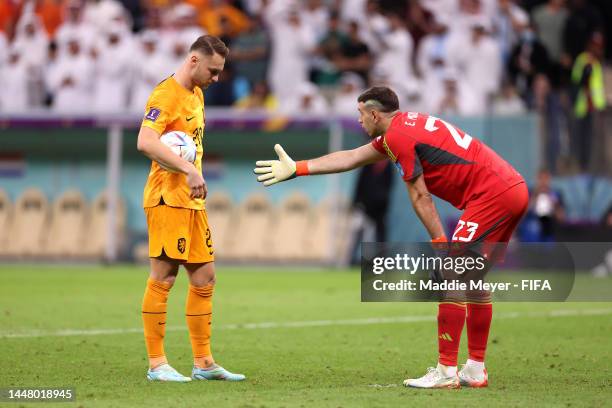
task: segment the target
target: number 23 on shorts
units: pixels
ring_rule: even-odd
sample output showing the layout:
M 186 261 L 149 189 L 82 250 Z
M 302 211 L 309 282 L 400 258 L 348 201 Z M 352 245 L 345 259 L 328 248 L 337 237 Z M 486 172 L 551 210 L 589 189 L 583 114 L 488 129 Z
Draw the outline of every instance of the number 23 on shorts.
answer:
M 452 237 L 452 241 L 470 242 L 473 238 L 479 225 L 474 222 L 459 220 L 455 231 Z

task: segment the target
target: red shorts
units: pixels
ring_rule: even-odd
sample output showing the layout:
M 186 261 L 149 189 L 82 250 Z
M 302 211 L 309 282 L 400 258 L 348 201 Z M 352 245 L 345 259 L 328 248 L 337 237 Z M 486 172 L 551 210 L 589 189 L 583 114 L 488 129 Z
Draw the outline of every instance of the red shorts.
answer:
M 479 252 L 488 257 L 494 252 L 502 257 L 505 248 L 518 224 L 527 210 L 529 201 L 528 188 L 524 182 L 512 187 L 493 199 L 478 203 L 468 203 L 456 227 L 452 237 L 452 243 L 484 243 L 488 244 L 481 247 Z

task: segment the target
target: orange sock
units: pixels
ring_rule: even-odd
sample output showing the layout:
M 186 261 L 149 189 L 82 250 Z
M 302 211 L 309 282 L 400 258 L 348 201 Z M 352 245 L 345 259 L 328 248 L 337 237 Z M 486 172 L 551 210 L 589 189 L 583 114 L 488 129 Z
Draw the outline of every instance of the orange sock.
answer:
M 165 334 L 166 320 L 167 300 L 171 284 L 169 283 L 158 281 L 148 278 L 146 287 L 142 304 L 142 316 L 144 328 L 144 334 L 146 346 L 151 368 L 161 364 L 167 362 L 164 350 L 163 341 Z
M 214 285 L 210 284 L 202 287 L 198 287 L 189 285 L 189 287 L 186 304 L 186 320 L 190 335 L 194 360 L 194 365 L 199 367 L 204 368 L 213 364 L 210 342 L 212 313 L 212 298 Z

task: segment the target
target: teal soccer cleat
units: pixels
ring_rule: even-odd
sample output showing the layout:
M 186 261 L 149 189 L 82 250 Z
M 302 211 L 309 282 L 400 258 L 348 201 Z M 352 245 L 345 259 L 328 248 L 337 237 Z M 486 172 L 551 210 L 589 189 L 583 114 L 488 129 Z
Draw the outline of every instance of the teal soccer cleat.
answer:
M 221 366 L 215 365 L 214 368 L 208 369 L 203 369 L 194 366 L 192 373 L 192 378 L 195 380 L 214 380 L 237 381 L 241 381 L 246 379 L 245 375 L 241 374 L 235 374 L 228 371 Z
M 190 377 L 186 377 L 177 372 L 176 370 L 166 363 L 159 366 L 154 369 L 149 369 L 147 373 L 147 379 L 150 381 L 155 381 L 178 382 L 189 382 L 192 380 Z

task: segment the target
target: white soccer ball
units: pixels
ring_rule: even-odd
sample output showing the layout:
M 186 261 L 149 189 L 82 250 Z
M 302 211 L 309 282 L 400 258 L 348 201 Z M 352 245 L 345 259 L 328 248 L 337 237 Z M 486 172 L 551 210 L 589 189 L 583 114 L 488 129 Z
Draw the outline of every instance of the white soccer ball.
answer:
M 196 145 L 191 137 L 185 133 L 180 131 L 172 131 L 161 135 L 160 141 L 169 147 L 175 153 L 191 163 L 195 162 L 197 151 Z M 158 164 L 166 170 L 170 170 L 162 164 Z

